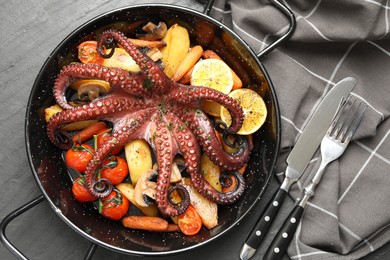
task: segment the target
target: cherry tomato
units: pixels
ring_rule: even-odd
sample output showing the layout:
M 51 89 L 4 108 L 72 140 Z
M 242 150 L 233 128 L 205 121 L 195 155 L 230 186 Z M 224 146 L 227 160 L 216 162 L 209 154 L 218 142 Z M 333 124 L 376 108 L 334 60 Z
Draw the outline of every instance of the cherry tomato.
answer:
M 72 192 L 74 196 L 77 201 L 84 202 L 94 201 L 98 198 L 95 197 L 91 194 L 89 192 L 85 186 L 85 181 L 84 177 L 78 177 L 73 183 L 72 188 Z
M 98 64 L 102 64 L 104 60 L 97 52 L 96 48 L 97 46 L 97 42 L 95 41 L 86 41 L 81 43 L 78 47 L 78 57 L 82 63 L 90 64 L 91 63 Z
M 197 212 L 195 208 L 193 206 L 189 205 L 189 206 L 185 212 L 178 217 L 178 225 L 182 233 L 186 235 L 193 235 L 197 234 L 200 230 L 202 226 L 202 221 L 200 216 Z
M 87 144 L 75 144 L 66 152 L 65 159 L 66 164 L 70 167 L 76 170 L 81 173 L 82 172 L 84 172 L 89 161 L 92 159 L 94 151 L 93 147 Z
M 108 128 L 107 128 L 100 130 L 97 134 L 97 147 L 101 147 L 105 141 L 106 141 L 111 138 L 110 129 Z M 122 148 L 123 147 L 118 147 L 118 148 L 112 151 L 111 154 L 114 155 L 115 155 L 121 152 Z
M 129 208 L 130 204 L 127 198 L 122 195 L 119 191 L 113 190 L 110 194 L 110 195 L 105 198 L 101 199 L 101 204 L 99 212 L 105 217 L 114 220 L 120 220 L 127 212 Z
M 103 164 L 103 168 L 101 172 L 101 178 L 105 178 L 107 179 L 114 185 L 121 183 L 128 175 L 129 172 L 127 162 L 122 158 L 118 156 L 110 156 L 109 158 L 105 160 Z

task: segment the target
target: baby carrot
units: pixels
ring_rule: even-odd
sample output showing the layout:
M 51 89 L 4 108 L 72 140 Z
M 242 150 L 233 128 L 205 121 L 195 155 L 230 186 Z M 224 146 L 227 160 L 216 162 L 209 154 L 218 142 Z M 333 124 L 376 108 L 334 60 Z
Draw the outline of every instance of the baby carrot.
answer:
M 166 231 L 169 227 L 168 222 L 164 219 L 159 217 L 147 216 L 127 216 L 122 219 L 122 223 L 125 227 L 133 229 L 137 229 L 151 231 L 160 231 L 158 232 Z
M 93 124 L 84 129 L 75 135 L 73 137 L 73 143 L 82 143 L 90 139 L 101 130 L 105 128 L 106 128 L 106 124 L 103 122 L 97 122 Z
M 172 81 L 178 82 L 195 64 L 200 58 L 201 57 L 203 52 L 203 48 L 199 45 L 196 45 L 187 53 L 183 60 L 180 64 L 177 70 L 173 76 L 172 77 Z

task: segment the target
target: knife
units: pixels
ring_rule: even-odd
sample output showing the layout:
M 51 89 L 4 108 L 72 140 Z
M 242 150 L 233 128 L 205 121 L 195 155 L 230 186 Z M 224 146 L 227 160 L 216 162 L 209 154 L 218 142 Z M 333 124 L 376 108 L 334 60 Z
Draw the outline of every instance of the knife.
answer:
M 341 101 L 346 98 L 354 87 L 357 81 L 351 77 L 347 77 L 336 84 L 326 95 L 316 109 L 289 155 L 286 161 L 288 165 L 285 172 L 285 178 L 275 195 L 251 231 L 242 248 L 240 254 L 240 259 L 245 260 L 250 259 L 255 253 L 260 244 L 263 240 L 283 202 L 292 184 L 296 182 L 300 178 L 313 155 L 317 149 L 337 110 Z

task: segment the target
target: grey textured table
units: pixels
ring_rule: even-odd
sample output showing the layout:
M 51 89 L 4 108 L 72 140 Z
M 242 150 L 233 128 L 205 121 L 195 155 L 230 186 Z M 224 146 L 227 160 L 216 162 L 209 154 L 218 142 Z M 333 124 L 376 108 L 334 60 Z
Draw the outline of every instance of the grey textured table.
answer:
M 144 1 L 110 1 L 106 0 L 84 1 L 51 1 L 47 0 L 31 1 L 9 1 L 1 0 L 0 5 L 1 28 L 0 67 L 1 96 L 0 107 L 0 131 L 2 135 L 0 149 L 0 164 L 1 168 L 0 181 L 2 185 L 0 192 L 0 219 L 4 218 L 10 212 L 41 194 L 31 173 L 26 154 L 24 135 L 24 125 L 25 111 L 31 87 L 39 70 L 48 56 L 61 40 L 76 28 L 90 19 L 104 12 L 124 6 L 141 3 Z M 9 224 L 7 231 L 7 236 L 23 253 L 32 259 L 82 259 L 87 251 L 90 243 L 66 225 L 44 201 Z M 196 250 L 172 256 L 162 257 L 162 259 L 238 259 L 241 246 L 256 218 L 277 187 L 277 182 L 273 179 L 268 187 L 264 196 L 258 203 L 254 209 L 242 222 L 222 238 Z M 141 257 L 128 256 L 99 247 L 92 259 L 137 259 Z M 149 1 L 148 2 L 170 3 L 190 7 L 200 11 L 204 8 L 198 2 L 189 0 L 169 1 Z M 390 255 L 390 245 L 386 245 L 364 259 L 388 259 Z M 14 259 L 13 255 L 0 245 L 0 259 Z M 274 226 L 278 226 L 290 208 L 292 203 L 285 205 L 282 209 L 281 215 Z M 260 260 L 263 249 L 256 254 L 256 258 Z M 141 259 L 152 259 L 150 256 Z M 275 234 L 275 229 L 269 235 Z

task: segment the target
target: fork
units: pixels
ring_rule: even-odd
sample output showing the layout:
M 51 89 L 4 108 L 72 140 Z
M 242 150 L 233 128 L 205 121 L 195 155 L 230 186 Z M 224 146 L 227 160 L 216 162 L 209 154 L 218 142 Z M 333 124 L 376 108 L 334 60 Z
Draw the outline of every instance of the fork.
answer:
M 315 188 L 319 183 L 324 172 L 328 164 L 338 158 L 343 154 L 357 129 L 362 119 L 367 106 L 367 105 L 358 100 L 353 98 L 350 96 L 344 103 L 337 113 L 325 135 L 321 142 L 321 163 L 317 171 L 311 180 L 310 184 L 305 187 L 304 192 L 304 197 L 300 200 L 298 199 L 296 205 L 286 220 L 270 245 L 263 259 L 266 260 L 274 260 L 281 259 L 293 237 L 308 201 L 315 193 Z

